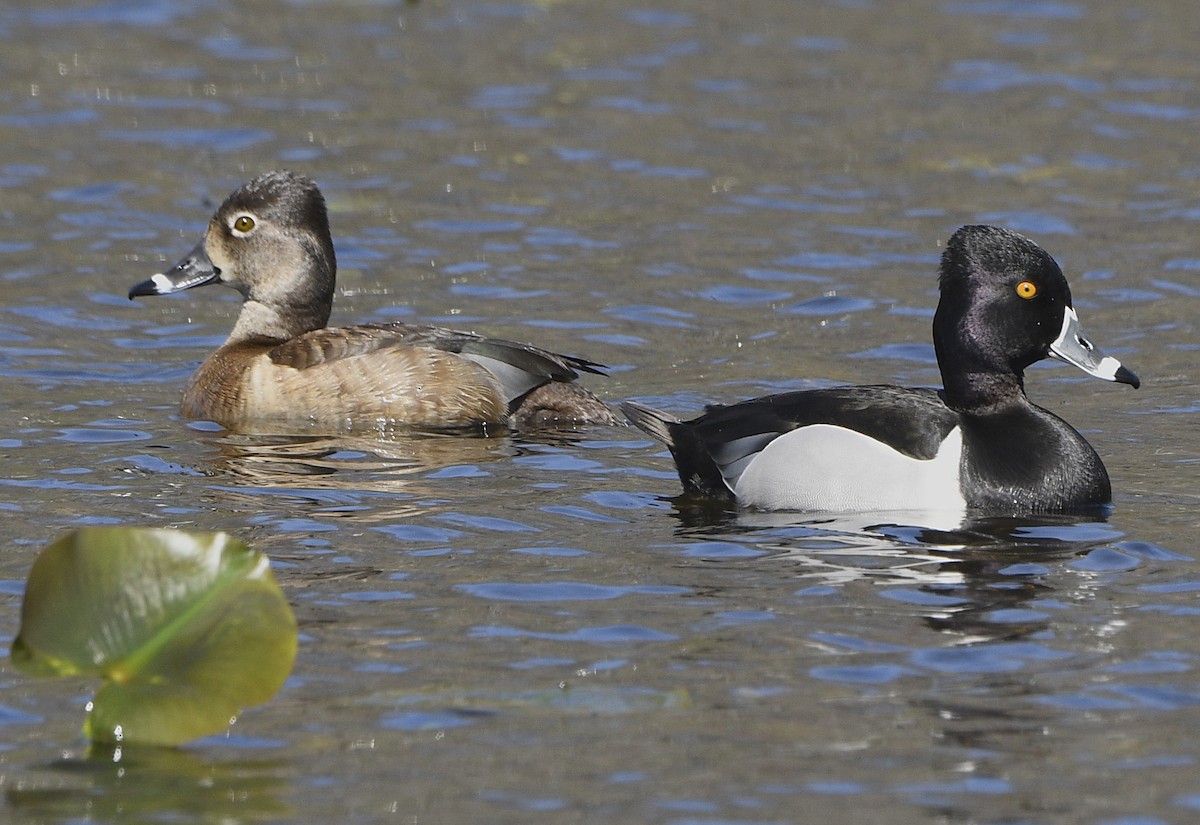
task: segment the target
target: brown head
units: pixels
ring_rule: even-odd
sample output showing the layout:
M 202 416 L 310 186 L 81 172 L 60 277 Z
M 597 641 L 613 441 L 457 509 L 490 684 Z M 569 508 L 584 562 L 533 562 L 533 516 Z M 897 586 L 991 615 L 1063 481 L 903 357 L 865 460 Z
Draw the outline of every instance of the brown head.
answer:
M 283 341 L 326 325 L 331 311 L 336 275 L 336 261 L 324 199 L 314 181 L 286 170 L 262 174 L 230 194 L 214 214 L 202 241 L 172 268 L 132 287 L 129 297 L 166 294 L 218 282 L 239 291 L 245 303 L 228 343 L 252 340 Z

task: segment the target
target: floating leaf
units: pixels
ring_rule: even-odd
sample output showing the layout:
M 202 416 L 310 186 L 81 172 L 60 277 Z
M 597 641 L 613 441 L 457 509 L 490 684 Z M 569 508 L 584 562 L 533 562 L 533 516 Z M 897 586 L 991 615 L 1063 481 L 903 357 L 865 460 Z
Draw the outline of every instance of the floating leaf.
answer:
M 268 558 L 222 533 L 195 533 L 158 529 L 88 527 L 69 534 L 41 551 L 27 578 L 20 633 L 12 646 L 12 661 L 27 674 L 47 676 L 100 675 L 105 681 L 90 706 L 84 734 L 96 741 L 174 745 L 227 728 L 240 708 L 268 701 L 279 689 L 292 667 L 296 651 L 296 623 L 291 610 L 270 573 Z

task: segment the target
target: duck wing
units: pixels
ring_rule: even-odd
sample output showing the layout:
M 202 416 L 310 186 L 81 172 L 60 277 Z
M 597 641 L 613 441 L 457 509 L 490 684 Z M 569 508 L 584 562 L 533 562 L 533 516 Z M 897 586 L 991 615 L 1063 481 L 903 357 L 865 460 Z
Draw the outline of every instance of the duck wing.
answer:
M 554 353 L 532 345 L 433 326 L 393 323 L 317 329 L 272 347 L 268 355 L 272 362 L 299 370 L 376 351 L 395 348 L 429 348 L 458 355 L 483 367 L 496 378 L 507 401 L 511 404 L 538 387 L 551 382 L 571 382 L 578 378 L 580 372 L 604 374 L 604 366 L 586 359 Z

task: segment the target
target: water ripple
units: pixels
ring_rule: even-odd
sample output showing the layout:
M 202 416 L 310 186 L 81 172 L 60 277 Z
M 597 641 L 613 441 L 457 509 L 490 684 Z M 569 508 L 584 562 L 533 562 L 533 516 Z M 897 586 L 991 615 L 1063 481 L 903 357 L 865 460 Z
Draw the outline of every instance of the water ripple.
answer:
M 509 626 L 483 626 L 475 628 L 471 633 L 472 638 L 495 639 L 493 638 L 516 639 L 528 638 L 570 642 L 581 642 L 593 644 L 613 644 L 675 641 L 677 636 L 638 625 L 615 625 L 611 626 L 586 627 L 562 633 L 526 630 Z
M 24 725 L 39 724 L 44 722 L 44 718 L 40 716 L 24 712 L 6 705 L 0 705 L 0 727 L 6 727 L 14 725 Z
M 102 136 L 106 139 L 126 142 L 159 144 L 166 148 L 191 149 L 200 149 L 218 154 L 224 154 L 240 152 L 275 139 L 274 133 L 264 129 L 230 127 L 225 129 L 209 128 L 148 129 L 144 130 L 105 130 Z
M 629 305 L 605 308 L 603 312 L 623 320 L 644 324 L 663 327 L 689 328 L 693 325 L 687 321 L 695 317 L 692 313 L 667 307 L 640 305 Z
M 1061 217 L 1035 212 L 1015 212 L 1010 211 L 986 213 L 979 215 L 977 219 L 982 223 L 999 224 L 1018 232 L 1034 235 L 1047 235 L 1054 234 L 1073 235 L 1077 234 L 1076 229 L 1069 221 Z
M 1194 120 L 1200 117 L 1200 110 L 1195 108 L 1176 105 L 1156 104 L 1145 102 L 1110 102 L 1103 103 L 1103 108 L 1110 112 L 1155 120 L 1182 122 Z
M 687 13 L 662 10 L 632 10 L 624 13 L 625 17 L 632 22 L 645 26 L 673 28 L 682 28 L 694 26 L 695 22 L 694 16 Z
M 433 730 L 441 730 L 458 728 L 473 724 L 484 714 L 460 710 L 446 710 L 433 712 L 411 711 L 385 715 L 380 720 L 380 724 L 383 728 L 408 731 Z
M 544 96 L 551 88 L 546 84 L 532 84 L 515 86 L 493 86 L 484 88 L 478 91 L 468 104 L 473 108 L 486 110 L 493 109 L 503 109 L 526 108 L 536 105 L 538 97 Z
M 1072 20 L 1085 17 L 1084 7 L 1076 3 L 1061 2 L 1057 0 L 965 0 L 961 2 L 951 2 L 943 4 L 943 9 L 948 13 L 976 15 L 994 15 L 1021 18 Z
M 1053 661 L 1071 658 L 1075 654 L 1051 649 L 1039 644 L 1027 642 L 985 644 L 915 651 L 910 660 L 915 664 L 933 671 L 966 674 L 1005 672 L 1017 671 L 1028 667 L 1029 661 Z
M 148 0 L 144 2 L 130 3 L 119 0 L 61 8 L 31 7 L 27 13 L 30 23 L 47 27 L 120 25 L 159 28 L 168 26 L 179 18 L 201 13 L 207 3 L 181 5 L 171 0 Z
M 1093 572 L 1121 572 L 1135 569 L 1140 566 L 1140 561 L 1134 557 L 1110 547 L 1102 547 L 1091 550 L 1080 559 L 1071 562 L 1067 565 L 1075 569 Z
M 386 534 L 403 542 L 434 543 L 448 544 L 467 535 L 461 531 L 406 523 L 404 524 L 392 525 L 372 528 L 375 530 Z
M 293 53 L 290 49 L 249 45 L 241 38 L 226 31 L 220 35 L 207 37 L 200 39 L 200 45 L 222 60 L 265 61 L 284 61 Z
M 569 518 L 590 522 L 613 523 L 629 523 L 624 520 L 588 509 L 583 507 L 567 505 L 555 505 L 541 508 L 542 512 L 565 516 Z
M 483 516 L 452 512 L 435 516 L 436 520 L 442 521 L 458 527 L 465 527 L 488 532 L 514 533 L 521 532 L 539 532 L 538 528 L 527 525 L 508 519 L 492 516 Z
M 835 204 L 810 201 L 793 200 L 779 197 L 755 195 L 751 196 L 737 196 L 731 199 L 733 203 L 746 206 L 793 212 L 801 212 L 843 214 L 858 214 L 863 211 L 862 207 L 848 204 Z
M 95 444 L 113 443 L 148 440 L 153 436 L 149 433 L 137 431 L 90 428 L 72 428 L 61 430 L 56 439 L 72 443 Z
M 805 269 L 832 270 L 836 269 L 853 270 L 867 269 L 876 266 L 876 261 L 869 257 L 839 253 L 807 251 L 777 259 L 773 263 L 779 266 L 794 267 Z
M 877 664 L 849 665 L 816 667 L 809 670 L 809 675 L 814 678 L 826 681 L 881 685 L 906 676 L 917 674 L 917 670 L 901 665 Z
M 653 115 L 664 115 L 670 113 L 673 108 L 669 103 L 651 103 L 632 97 L 626 97 L 609 96 L 596 98 L 589 103 L 593 106 L 616 109 L 640 114 Z
M 786 300 L 792 297 L 792 293 L 737 285 L 719 284 L 698 291 L 685 293 L 701 299 L 736 305 L 750 305 L 775 302 Z
M 951 69 L 953 79 L 944 80 L 939 86 L 946 91 L 973 94 L 995 92 L 1014 87 L 1035 86 L 1059 86 L 1072 91 L 1096 95 L 1106 90 L 1103 83 L 1083 77 L 1060 73 L 1030 71 L 1015 63 L 996 61 L 973 60 L 956 63 Z
M 497 582 L 489 583 L 458 585 L 454 588 L 477 597 L 494 600 L 530 602 L 579 601 L 612 600 L 632 594 L 655 595 L 676 595 L 691 592 L 688 588 L 672 586 L 635 585 L 631 586 L 611 586 L 571 582 L 546 582 L 530 584 Z
M 874 302 L 868 299 L 842 295 L 832 293 L 808 299 L 780 308 L 781 313 L 810 316 L 832 316 L 864 311 L 871 309 L 875 306 Z
M 514 220 L 486 220 L 447 219 L 443 220 L 418 221 L 413 224 L 415 228 L 425 230 L 453 234 L 491 234 L 516 232 L 525 228 L 525 222 Z

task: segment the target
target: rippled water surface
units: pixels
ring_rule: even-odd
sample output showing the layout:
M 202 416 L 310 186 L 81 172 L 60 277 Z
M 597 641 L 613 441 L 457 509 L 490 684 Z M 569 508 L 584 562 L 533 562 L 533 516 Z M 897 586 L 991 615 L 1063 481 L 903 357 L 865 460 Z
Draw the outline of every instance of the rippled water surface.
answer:
M 37 549 L 77 524 L 128 524 L 228 530 L 268 553 L 303 634 L 294 675 L 273 703 L 247 711 L 229 733 L 169 752 L 90 758 L 79 729 L 90 683 L 34 681 L 0 664 L 0 819 L 16 822 L 663 823 L 1185 823 L 1200 813 L 1200 573 L 1197 569 L 1197 362 L 1200 74 L 1195 56 L 1200 6 L 1173 1 L 884 0 L 624 3 L 606 0 L 184 3 L 115 1 L 11 4 L 0 10 L 0 513 L 0 636 L 15 636 L 24 578 Z M 666 453 L 629 427 L 545 437 L 401 437 L 389 442 L 237 437 L 178 417 L 180 388 L 200 358 L 225 337 L 239 304 L 220 289 L 131 304 L 125 291 L 195 244 L 215 203 L 248 176 L 284 165 L 315 177 L 329 197 L 340 266 L 335 323 L 422 319 L 525 340 L 611 364 L 611 376 L 586 379 L 606 399 L 636 398 L 682 413 L 764 392 L 848 382 L 938 383 L 929 334 L 939 244 L 964 222 L 996 222 L 1031 235 L 1063 263 L 1089 334 L 1144 378 L 1140 391 L 1092 380 L 1065 366 L 1040 365 L 1026 376 L 1031 397 L 1075 424 L 1097 446 L 1113 477 L 1116 505 L 1109 519 L 992 520 L 945 532 L 842 518 L 705 512 L 673 500 L 679 488 Z

